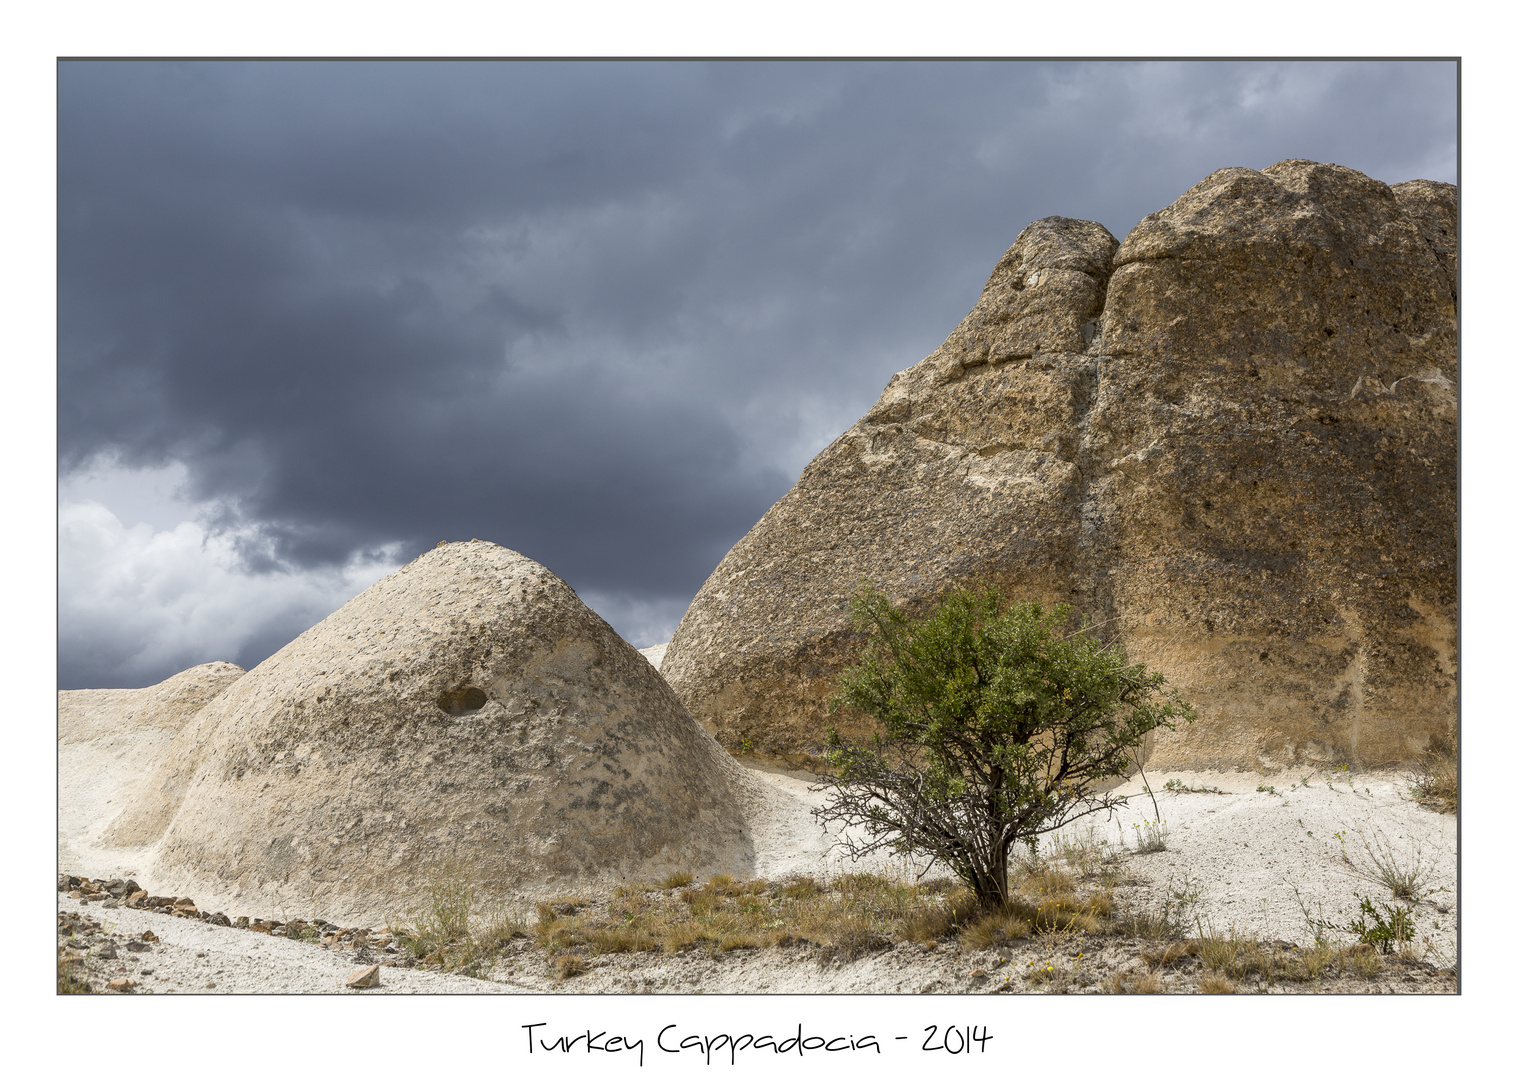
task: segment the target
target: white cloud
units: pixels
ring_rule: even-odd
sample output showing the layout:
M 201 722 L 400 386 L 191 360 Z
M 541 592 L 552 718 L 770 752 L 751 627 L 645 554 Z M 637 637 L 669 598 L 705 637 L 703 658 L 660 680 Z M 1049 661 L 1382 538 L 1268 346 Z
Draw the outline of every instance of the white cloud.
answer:
M 236 552 L 237 532 L 211 533 L 191 519 L 165 529 L 142 521 L 127 527 L 112 509 L 96 500 L 61 501 L 59 513 L 59 585 L 60 685 L 147 686 L 189 666 L 219 659 L 255 663 L 400 565 L 392 550 L 375 559 L 356 560 L 339 569 L 313 570 L 290 568 L 263 573 L 250 573 Z

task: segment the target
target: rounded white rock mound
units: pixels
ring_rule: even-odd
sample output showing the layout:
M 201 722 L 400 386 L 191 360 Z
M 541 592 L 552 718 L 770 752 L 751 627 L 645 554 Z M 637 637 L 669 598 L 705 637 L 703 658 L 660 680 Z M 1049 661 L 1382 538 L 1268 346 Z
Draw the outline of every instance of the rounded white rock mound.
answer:
M 440 875 L 487 903 L 542 897 L 578 886 L 645 879 L 671 871 L 746 873 L 754 855 L 742 815 L 746 783 L 740 768 L 692 718 L 657 672 L 547 568 L 495 544 L 473 541 L 439 546 L 365 591 L 244 676 L 186 726 L 104 836 L 113 846 L 141 849 L 150 887 L 241 912 L 374 919 L 401 915 L 421 903 Z
M 153 686 L 137 689 L 85 689 L 58 691 L 59 822 L 60 862 L 79 872 L 99 872 L 80 849 L 122 807 L 122 799 L 161 758 L 176 735 L 207 704 L 245 674 L 243 668 L 223 660 L 191 667 Z

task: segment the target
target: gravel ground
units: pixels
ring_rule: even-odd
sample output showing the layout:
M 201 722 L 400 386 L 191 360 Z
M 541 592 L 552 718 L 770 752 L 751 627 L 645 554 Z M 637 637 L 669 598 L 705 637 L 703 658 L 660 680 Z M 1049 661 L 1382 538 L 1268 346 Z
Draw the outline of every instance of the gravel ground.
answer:
M 1390 889 L 1376 879 L 1375 859 L 1419 870 L 1427 896 L 1416 908 L 1419 963 L 1389 962 L 1375 980 L 1331 979 L 1318 989 L 1342 992 L 1452 992 L 1456 953 L 1455 818 L 1423 809 L 1408 799 L 1407 778 L 1400 774 L 1249 774 L 1149 773 L 1167 840 L 1164 851 L 1137 852 L 1138 834 L 1153 830 L 1155 806 L 1138 781 L 1129 785 L 1129 810 L 1111 819 L 1091 818 L 1067 830 L 1067 837 L 1108 846 L 1121 862 L 1124 883 L 1114 891 L 1119 902 L 1153 910 L 1182 898 L 1197 929 L 1257 937 L 1282 949 L 1312 944 L 1312 930 L 1302 909 L 1341 926 L 1358 911 L 1357 893 L 1384 904 L 1391 901 Z M 136 993 L 382 994 L 387 993 L 796 993 L 803 994 L 1036 992 L 1052 988 L 1091 993 L 1116 972 L 1149 972 L 1145 942 L 1074 936 L 1029 939 L 998 951 L 972 951 L 953 941 L 931 949 L 912 943 L 843 960 L 812 944 L 705 956 L 701 951 L 592 957 L 584 975 L 561 981 L 530 941 L 516 940 L 485 980 L 404 965 L 382 966 L 378 989 L 348 990 L 348 976 L 371 960 L 394 965 L 400 954 L 376 951 L 372 956 L 154 912 L 88 903 L 59 894 L 59 912 L 99 925 L 76 927 L 73 938 L 98 989 L 112 978 L 131 978 Z M 825 878 L 862 867 L 836 859 L 809 812 L 817 800 L 799 775 L 754 771 L 773 796 L 754 810 L 758 876 L 775 880 L 803 872 Z M 1195 958 L 1160 970 L 1161 990 L 1194 993 L 1202 971 Z M 900 875 L 922 868 L 882 858 L 865 868 Z M 1242 986 L 1260 992 L 1302 992 L 1302 985 Z M 1057 978 L 1034 982 L 1030 973 L 1053 968 Z M 139 952 L 141 941 L 145 930 L 159 938 Z
M 316 945 L 177 917 L 119 907 L 110 909 L 60 897 L 59 912 L 79 914 L 101 926 L 99 931 L 76 930 L 73 940 L 98 955 L 87 960 L 96 987 L 122 977 L 135 981 L 134 993 L 246 994 L 251 993 L 329 994 L 504 993 L 512 988 L 462 976 L 402 967 L 382 967 L 378 988 L 352 991 L 346 987 L 347 978 L 360 967 L 349 954 L 327 950 Z M 148 930 L 159 939 L 140 952 L 128 951 L 125 942 L 140 938 Z M 114 943 L 115 960 L 98 959 L 104 938 Z

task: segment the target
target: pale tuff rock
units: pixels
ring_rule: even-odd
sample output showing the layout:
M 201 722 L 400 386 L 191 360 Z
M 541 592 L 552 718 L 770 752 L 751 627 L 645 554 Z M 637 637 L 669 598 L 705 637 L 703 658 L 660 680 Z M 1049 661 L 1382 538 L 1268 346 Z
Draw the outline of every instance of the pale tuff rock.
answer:
M 242 667 L 221 661 L 195 666 L 149 688 L 58 691 L 59 817 L 61 843 L 84 841 L 93 835 L 103 821 L 122 807 L 121 796 L 156 764 L 178 732 L 206 705 L 244 675 Z
M 438 547 L 376 584 L 243 677 L 187 725 L 105 834 L 105 844 L 146 848 L 155 890 L 209 894 L 219 904 L 279 901 L 285 910 L 381 919 L 407 911 L 439 874 L 470 884 L 479 903 L 502 902 L 590 883 L 632 880 L 678 868 L 743 873 L 753 854 L 741 820 L 743 772 L 692 719 L 654 669 L 543 566 L 496 545 L 475 541 Z
M 58 724 L 59 742 L 68 744 L 125 734 L 136 734 L 149 727 L 174 736 L 205 705 L 245 673 L 242 668 L 223 660 L 191 667 L 151 687 L 139 689 L 89 689 L 58 692 Z
M 829 722 L 859 734 L 858 721 L 825 713 L 835 677 L 861 643 L 847 624 L 847 599 L 864 580 L 919 608 L 959 581 L 991 578 L 1022 598 L 1072 603 L 1141 660 L 1155 664 L 1200 708 L 1199 722 L 1155 742 L 1157 764 L 1253 766 L 1307 759 L 1374 764 L 1402 760 L 1453 731 L 1455 675 L 1455 188 L 1424 180 L 1389 186 L 1342 167 L 1287 160 L 1262 171 L 1224 168 L 1137 225 L 1119 247 L 1100 225 L 1056 217 L 1033 223 L 996 266 L 978 304 L 936 352 L 892 379 L 874 407 L 822 453 L 708 578 L 670 643 L 661 670 L 694 714 L 727 745 L 802 762 L 813 758 Z

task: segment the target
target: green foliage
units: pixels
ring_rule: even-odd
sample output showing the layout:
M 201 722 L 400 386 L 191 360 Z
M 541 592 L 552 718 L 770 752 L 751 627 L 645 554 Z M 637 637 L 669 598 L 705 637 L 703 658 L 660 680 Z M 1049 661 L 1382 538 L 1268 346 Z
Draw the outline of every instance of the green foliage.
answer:
M 1413 941 L 1414 925 L 1411 907 L 1400 905 L 1393 907 L 1377 904 L 1367 898 L 1354 894 L 1360 901 L 1360 916 L 1348 923 L 1347 930 L 1357 936 L 1360 943 L 1373 946 L 1382 954 L 1390 954 L 1399 943 Z
M 1122 803 L 1096 789 L 1129 773 L 1146 734 L 1195 715 L 1191 707 L 1163 687 L 1165 679 L 1141 664 L 1129 664 L 1120 648 L 1100 641 L 1088 626 L 1074 626 L 1069 607 L 1012 602 L 992 585 L 955 590 L 921 618 L 910 617 L 876 589 L 866 587 L 853 599 L 854 624 L 871 635 L 857 664 L 842 673 L 832 707 L 856 710 L 874 718 L 880 730 L 872 745 L 855 745 L 829 730 L 827 759 L 835 774 L 823 782 L 833 797 L 817 814 L 824 821 L 863 828 L 867 840 L 842 840 L 845 850 L 858 856 L 882 848 L 928 855 L 952 868 L 987 906 L 1006 903 L 1008 854 L 1018 840 L 1035 847 L 1038 837 L 1088 813 Z

